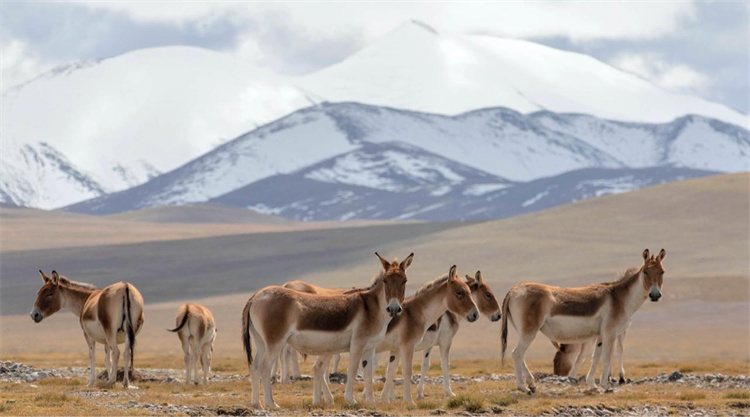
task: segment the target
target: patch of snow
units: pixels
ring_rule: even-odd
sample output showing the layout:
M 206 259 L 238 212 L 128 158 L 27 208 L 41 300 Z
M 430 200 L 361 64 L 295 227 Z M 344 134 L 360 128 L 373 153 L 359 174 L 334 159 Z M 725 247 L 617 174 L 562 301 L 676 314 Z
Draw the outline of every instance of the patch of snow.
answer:
M 536 203 L 537 202 L 549 194 L 549 190 L 548 190 L 540 193 L 539 193 L 530 199 L 527 200 L 522 203 L 522 207 L 526 207 Z

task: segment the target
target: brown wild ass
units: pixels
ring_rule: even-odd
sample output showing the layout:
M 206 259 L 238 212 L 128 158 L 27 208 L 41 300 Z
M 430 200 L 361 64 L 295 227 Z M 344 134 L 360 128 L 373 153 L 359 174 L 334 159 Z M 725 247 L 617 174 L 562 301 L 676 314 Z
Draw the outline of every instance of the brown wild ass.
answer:
M 597 339 L 592 339 L 586 342 L 578 344 L 559 344 L 553 341 L 553 345 L 557 350 L 553 362 L 553 371 L 554 375 L 571 377 L 575 378 L 586 356 L 590 356 Z M 625 336 L 625 331 L 617 336 L 617 341 L 615 355 L 619 365 L 619 384 L 624 384 L 626 381 L 623 360 L 623 343 Z
M 448 273 L 422 286 L 415 294 L 403 303 L 404 313 L 389 323 L 385 338 L 376 348 L 377 352 L 389 351 L 390 356 L 386 374 L 386 378 L 381 397 L 381 401 L 387 402 L 391 400 L 390 396 L 393 389 L 394 379 L 400 359 L 402 363 L 402 374 L 404 381 L 411 381 L 412 371 L 412 362 L 415 348 L 422 339 L 429 327 L 447 311 L 451 312 L 472 322 L 478 318 L 479 313 L 477 307 L 472 298 L 470 287 L 457 276 L 455 265 L 450 268 Z M 414 405 L 411 395 L 411 383 L 405 382 L 404 387 L 403 401 L 407 404 Z
M 193 381 L 198 385 L 198 360 L 200 360 L 203 370 L 203 382 L 208 383 L 207 376 L 210 370 L 214 342 L 216 337 L 217 331 L 213 315 L 210 310 L 201 305 L 193 303 L 185 303 L 178 310 L 175 318 L 176 327 L 167 331 L 177 333 L 182 345 L 186 370 L 185 384 L 191 384 L 191 368 L 194 374 Z
M 93 388 L 96 378 L 95 344 L 99 343 L 105 345 L 105 364 L 108 375 L 107 387 L 113 386 L 116 380 L 120 350 L 118 344 L 124 344 L 124 369 L 123 386 L 127 388 L 129 384 L 129 371 L 133 364 L 135 338 L 144 323 L 144 303 L 140 292 L 131 284 L 124 282 L 113 284 L 103 289 L 97 289 L 94 285 L 72 281 L 54 271 L 48 276 L 39 270 L 44 283 L 39 291 L 30 315 L 34 322 L 38 323 L 63 308 L 78 316 L 89 350 L 91 372 L 88 386 Z
M 644 264 L 639 268 L 630 269 L 616 283 L 594 284 L 579 288 L 564 288 L 535 283 L 520 283 L 511 288 L 504 299 L 501 340 L 503 360 L 507 345 L 507 321 L 511 322 L 518 332 L 519 340 L 513 352 L 513 358 L 518 390 L 532 394 L 535 390 L 535 380 L 524 360 L 526 350 L 540 331 L 552 341 L 559 343 L 584 343 L 595 337 L 598 341 L 591 369 L 587 377 L 589 387 L 595 387 L 594 374 L 600 354 L 603 362 L 600 385 L 608 391 L 612 352 L 617 337 L 627 329 L 632 316 L 649 297 L 653 302 L 660 300 L 664 271 L 662 264 L 666 252 L 663 248 L 657 256 L 650 255 L 647 248 L 643 253 Z M 528 384 L 528 390 L 524 383 L 524 375 Z
M 300 352 L 311 355 L 328 355 L 349 351 L 351 360 L 349 364 L 345 398 L 350 404 L 357 404 L 352 393 L 358 365 L 362 361 L 365 373 L 366 401 L 372 401 L 372 364 L 371 353 L 385 335 L 388 322 L 401 313 L 407 279 L 406 271 L 413 259 L 413 253 L 400 263 L 388 261 L 376 253 L 384 269 L 373 279 L 370 287 L 337 295 L 308 294 L 277 286 L 270 286 L 256 292 L 248 301 L 243 311 L 243 343 L 251 375 L 252 393 L 252 406 L 260 408 L 259 389 L 262 380 L 266 407 L 278 407 L 272 397 L 270 373 L 271 367 L 286 344 Z M 313 403 L 317 405 L 321 400 L 321 368 L 316 364 L 313 386 Z M 257 353 L 253 364 L 250 334 L 255 338 Z M 369 356 L 362 360 L 364 352 L 369 352 Z
M 427 331 L 415 349 L 415 351 L 426 351 L 422 358 L 421 373 L 418 389 L 418 399 L 424 399 L 424 384 L 430 364 L 430 353 L 433 346 L 438 346 L 441 354 L 441 366 L 443 373 L 443 386 L 446 395 L 450 397 L 454 396 L 450 386 L 450 376 L 449 372 L 450 362 L 450 352 L 452 341 L 459 329 L 461 317 L 447 310 Z M 472 297 L 480 312 L 495 322 L 501 319 L 501 308 L 492 290 L 483 280 L 481 272 L 477 271 L 474 277 L 466 274 L 466 282 L 471 292 Z
M 280 382 L 285 383 L 290 382 L 301 377 L 299 365 L 298 353 L 294 349 L 287 345 L 282 352 L 281 357 L 281 369 Z M 332 295 L 341 294 L 350 290 L 340 289 L 329 289 L 298 280 L 294 280 L 284 284 L 283 287 L 306 293 L 315 294 L 323 294 Z M 338 364 L 340 360 L 340 354 L 334 354 L 334 372 L 337 372 Z M 275 369 L 272 373 L 275 374 Z

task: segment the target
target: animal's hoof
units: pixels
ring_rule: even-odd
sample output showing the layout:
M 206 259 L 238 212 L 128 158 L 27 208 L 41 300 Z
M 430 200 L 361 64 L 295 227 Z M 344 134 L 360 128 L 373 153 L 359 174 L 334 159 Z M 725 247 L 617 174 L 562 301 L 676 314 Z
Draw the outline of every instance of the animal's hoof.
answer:
M 610 388 L 605 388 L 604 391 L 605 395 L 607 393 L 612 393 L 614 392 L 613 388 L 609 387 Z
M 529 390 L 532 394 L 536 392 L 536 387 L 534 385 L 530 385 L 528 388 Z
M 261 404 L 259 403 L 251 403 L 250 407 L 254 409 L 261 410 L 263 410 L 263 408 Z
M 408 400 L 410 401 L 404 401 L 404 403 L 407 407 L 408 406 L 416 407 L 416 403 L 412 400 Z
M 618 382 L 621 386 L 622 385 L 626 383 L 626 381 L 623 376 L 620 376 L 620 378 Z

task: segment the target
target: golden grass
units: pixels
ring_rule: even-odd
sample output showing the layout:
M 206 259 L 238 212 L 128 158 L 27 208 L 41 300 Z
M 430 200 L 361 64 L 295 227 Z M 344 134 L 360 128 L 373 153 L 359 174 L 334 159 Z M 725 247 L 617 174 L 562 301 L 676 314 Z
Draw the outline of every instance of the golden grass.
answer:
M 343 385 L 331 384 L 336 404 L 313 408 L 310 399 L 311 381 L 300 381 L 293 384 L 273 385 L 274 395 L 284 415 L 308 415 L 312 411 L 325 414 L 334 414 L 361 409 L 376 410 L 381 414 L 410 416 L 428 414 L 431 410 L 442 409 L 451 412 L 501 412 L 507 415 L 534 415 L 567 406 L 597 407 L 603 404 L 612 407 L 626 408 L 647 405 L 666 407 L 669 412 L 683 414 L 688 407 L 708 410 L 710 414 L 725 414 L 738 411 L 750 396 L 750 391 L 738 390 L 726 391 L 694 388 L 672 384 L 625 385 L 608 394 L 593 392 L 581 387 L 539 384 L 537 393 L 531 397 L 515 391 L 515 383 L 511 381 L 455 382 L 452 389 L 458 395 L 452 399 L 445 398 L 440 384 L 426 384 L 425 399 L 417 402 L 417 407 L 405 407 L 401 403 L 349 406 L 343 400 Z M 18 384 L 0 383 L 0 415 L 146 415 L 149 411 L 133 406 L 145 404 L 205 407 L 213 413 L 221 407 L 226 413 L 249 408 L 250 386 L 246 380 L 231 382 L 213 382 L 205 386 L 187 386 L 177 383 L 144 382 L 135 390 L 125 390 L 119 385 L 112 389 L 95 388 L 89 390 L 81 378 L 68 380 L 60 379 L 47 379 L 35 384 Z M 690 365 L 728 375 L 747 374 L 749 361 L 726 361 L 695 362 Z M 626 363 L 626 369 L 631 378 L 655 376 L 662 372 L 673 372 L 679 363 L 658 365 L 642 363 Z M 497 369 L 497 361 L 485 360 L 455 360 L 456 372 L 462 375 L 483 374 L 485 369 Z M 65 358 L 27 358 L 29 364 L 35 362 L 53 364 L 59 360 L 64 366 Z M 173 363 L 173 358 L 148 358 L 149 364 L 162 368 L 164 364 Z M 549 372 L 550 365 L 545 362 L 531 361 L 530 367 Z M 356 383 L 356 398 L 361 398 L 362 383 Z M 239 363 L 231 369 L 239 372 L 245 367 Z M 397 399 L 401 397 L 402 386 L 396 386 Z M 382 383 L 375 382 L 376 392 L 382 389 Z M 497 373 L 511 373 L 510 366 Z M 309 371 L 310 363 L 304 365 L 303 374 Z M 174 369 L 174 374 L 181 377 L 181 369 Z M 171 415 L 183 415 L 181 412 L 167 412 Z M 437 377 L 440 372 L 430 372 Z M 416 395 L 416 386 L 411 391 Z M 90 398 L 84 395 L 97 395 Z

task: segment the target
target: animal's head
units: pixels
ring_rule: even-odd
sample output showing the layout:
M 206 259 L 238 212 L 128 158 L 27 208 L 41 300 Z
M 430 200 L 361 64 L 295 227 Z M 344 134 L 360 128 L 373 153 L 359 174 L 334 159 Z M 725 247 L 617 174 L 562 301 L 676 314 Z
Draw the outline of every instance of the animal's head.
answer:
M 662 263 L 666 253 L 662 248 L 658 255 L 650 255 L 649 250 L 645 249 L 643 253 L 644 264 L 642 268 L 644 278 L 643 282 L 644 288 L 652 302 L 656 302 L 661 298 L 662 294 L 661 290 L 663 282 L 663 277 L 665 270 Z
M 470 289 L 472 297 L 480 312 L 490 318 L 493 322 L 498 321 L 501 317 L 501 308 L 492 290 L 483 280 L 481 271 L 477 271 L 475 275 L 476 276 L 466 275 L 466 283 Z
M 402 312 L 401 304 L 405 297 L 405 291 L 407 279 L 406 271 L 412 262 L 414 256 L 413 252 L 401 262 L 396 261 L 390 262 L 376 252 L 376 255 L 380 261 L 384 269 L 383 276 L 383 280 L 385 288 L 385 294 L 387 303 L 386 311 L 391 317 L 395 317 Z
M 469 322 L 473 322 L 477 320 L 479 313 L 476 305 L 472 299 L 471 291 L 468 285 L 458 277 L 455 264 L 449 270 L 448 278 L 445 284 L 447 287 L 447 295 L 446 306 L 448 310 L 458 315 L 466 318 Z
M 553 374 L 559 376 L 569 376 L 579 351 L 579 345 L 575 345 L 559 344 L 553 343 L 557 348 L 557 350 L 553 360 Z
M 43 271 L 39 270 L 43 281 L 43 285 L 39 290 L 30 315 L 34 322 L 39 323 L 46 317 L 50 316 L 58 311 L 62 308 L 62 299 L 60 287 L 60 282 L 65 278 L 61 278 L 56 271 L 52 271 L 51 276 L 47 276 Z

